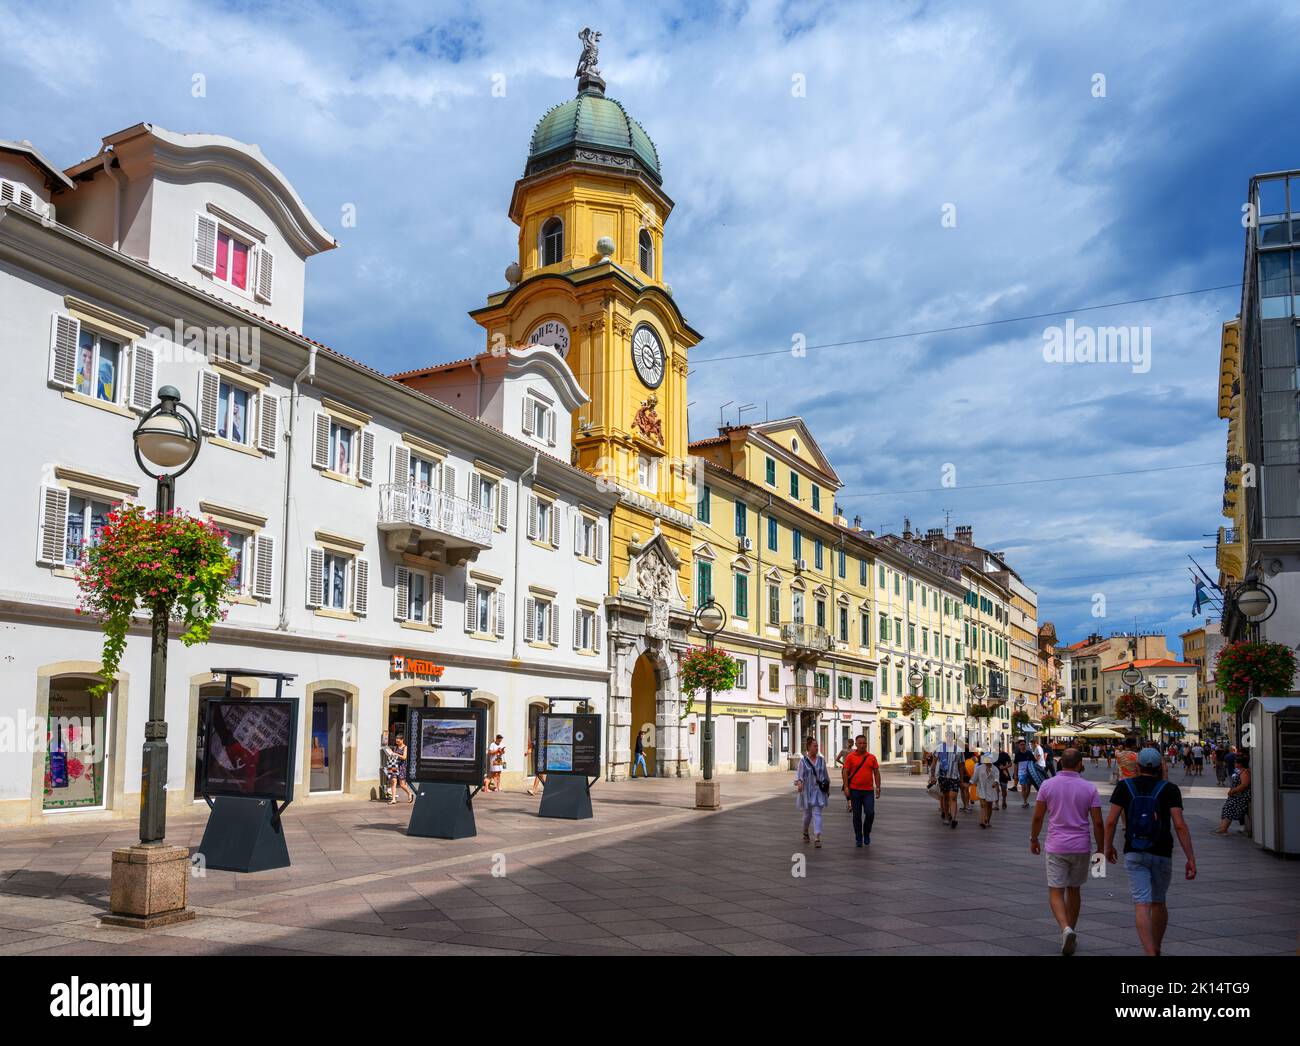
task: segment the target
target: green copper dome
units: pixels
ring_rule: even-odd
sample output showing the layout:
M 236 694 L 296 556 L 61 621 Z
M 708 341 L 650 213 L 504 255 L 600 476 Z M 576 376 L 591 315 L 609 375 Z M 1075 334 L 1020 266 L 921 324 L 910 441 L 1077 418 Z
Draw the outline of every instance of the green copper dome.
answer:
M 623 168 L 639 167 L 657 183 L 661 182 L 657 150 L 642 126 L 630 116 L 618 101 L 605 97 L 599 89 L 588 87 L 575 98 L 554 107 L 541 118 L 533 133 L 525 172 L 526 176 L 575 158 L 590 162 Z M 598 154 L 578 157 L 579 149 Z

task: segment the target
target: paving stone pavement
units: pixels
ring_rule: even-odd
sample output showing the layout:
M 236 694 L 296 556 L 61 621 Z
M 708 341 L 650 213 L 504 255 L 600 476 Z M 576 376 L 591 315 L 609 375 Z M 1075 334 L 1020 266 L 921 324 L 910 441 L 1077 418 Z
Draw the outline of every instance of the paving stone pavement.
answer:
M 134 842 L 136 824 L 58 825 L 0 830 L 0 954 L 391 954 L 397 941 L 403 954 L 773 954 L 970 955 L 1057 954 L 1060 939 L 1047 907 L 1042 859 L 1028 853 L 1029 810 L 998 811 L 991 829 L 981 832 L 972 813 L 954 830 L 944 827 L 920 779 L 888 773 L 870 848 L 855 849 L 845 806 L 833 792 L 821 851 L 802 843 L 789 773 L 723 775 L 723 810 L 694 811 L 692 781 L 655 779 L 594 785 L 592 821 L 537 818 L 537 800 L 518 792 L 476 798 L 478 837 L 454 842 L 406 837 L 409 808 L 355 800 L 315 801 L 291 806 L 284 818 L 292 868 L 247 875 L 213 870 L 191 881 L 190 900 L 200 918 L 152 932 L 103 927 L 95 916 L 107 909 L 109 851 Z M 1243 836 L 1212 837 L 1222 799 L 1212 785 L 1194 787 L 1186 805 L 1201 874 L 1190 884 L 1175 872 L 1166 955 L 1296 955 L 1300 922 L 1300 863 L 1266 855 Z M 1078 955 L 1140 955 L 1123 867 L 1111 866 L 1108 877 L 1085 886 Z M 169 842 L 197 848 L 207 818 L 202 807 L 169 823 Z M 1108 797 L 1103 768 L 1088 771 Z

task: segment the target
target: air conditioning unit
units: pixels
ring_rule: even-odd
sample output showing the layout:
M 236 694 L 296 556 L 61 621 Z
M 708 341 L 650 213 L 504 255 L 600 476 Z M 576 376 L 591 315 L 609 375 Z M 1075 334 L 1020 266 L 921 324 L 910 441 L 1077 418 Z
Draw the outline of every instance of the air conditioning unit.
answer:
M 752 551 L 753 546 L 753 542 L 751 538 L 747 536 L 745 536 L 740 539 L 740 545 L 743 551 Z
M 799 559 L 796 564 L 796 570 L 801 572 L 807 570 L 807 563 L 806 559 Z

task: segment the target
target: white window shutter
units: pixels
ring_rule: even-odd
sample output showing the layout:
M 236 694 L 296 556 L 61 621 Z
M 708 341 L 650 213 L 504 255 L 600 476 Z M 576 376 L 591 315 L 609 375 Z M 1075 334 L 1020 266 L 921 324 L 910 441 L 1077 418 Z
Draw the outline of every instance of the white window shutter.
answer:
M 270 535 L 259 533 L 254 541 L 254 564 L 252 592 L 255 598 L 269 601 L 272 597 L 274 570 L 274 559 L 275 539 Z
M 531 597 L 527 597 L 525 601 L 525 616 L 524 637 L 526 641 L 531 642 L 537 638 L 535 629 L 536 609 L 536 600 Z
M 579 514 L 575 514 L 574 523 L 574 551 L 576 555 L 582 555 L 584 551 L 582 543 L 582 529 L 583 517 Z
M 455 496 L 457 491 L 457 471 L 455 467 L 444 462 L 441 468 L 441 489 L 444 493 Z
M 554 603 L 549 603 L 547 609 L 547 621 L 549 628 L 548 640 L 551 646 L 559 646 L 559 622 L 558 609 Z
M 220 377 L 215 371 L 203 370 L 198 374 L 197 412 L 202 432 L 207 435 L 216 434 L 218 425 L 218 404 L 220 393 Z
M 357 557 L 353 562 L 352 611 L 359 616 L 366 616 L 368 609 L 368 572 L 369 564 L 367 559 Z
M 548 409 L 546 413 L 547 441 L 550 446 L 555 446 L 557 441 L 557 412 L 553 409 Z
M 430 622 L 435 627 L 442 627 L 443 623 L 445 588 L 445 580 L 442 575 L 434 574 L 431 578 L 431 603 Z
M 505 633 L 505 605 L 506 601 L 504 593 L 498 590 L 495 594 L 494 598 L 495 606 L 495 635 L 498 637 L 504 637 Z
M 323 549 L 316 547 L 308 547 L 306 556 L 307 564 L 307 590 L 306 603 L 309 608 L 317 608 L 322 605 L 324 597 L 324 554 Z
M 360 432 L 360 456 L 358 464 L 358 478 L 365 483 L 371 483 L 373 479 L 374 445 L 374 432 L 367 426 Z
M 604 558 L 605 536 L 605 526 L 603 522 L 597 521 L 595 528 L 596 545 L 595 550 L 595 559 L 597 563 L 602 563 Z
M 315 413 L 314 424 L 312 460 L 313 467 L 324 469 L 328 469 L 330 465 L 330 415 L 319 411 Z
M 69 492 L 64 488 L 44 485 L 41 490 L 41 499 L 37 562 L 43 565 L 60 567 L 66 565 L 67 519 L 69 503 Z
M 393 444 L 390 451 L 390 483 L 406 486 L 410 481 L 410 451 L 404 444 Z
M 254 252 L 256 260 L 255 267 L 255 296 L 257 300 L 268 304 L 272 302 L 274 259 L 273 253 L 265 247 L 258 245 Z
M 575 609 L 573 613 L 573 645 L 574 649 L 582 649 L 582 613 L 581 609 Z
M 140 412 L 146 412 L 153 406 L 155 385 L 156 361 L 154 349 L 136 342 L 131 351 L 131 380 L 128 391 L 128 405 L 133 409 Z
M 279 399 L 268 389 L 258 394 L 259 405 L 258 448 L 267 454 L 274 454 L 277 448 L 279 423 L 278 418 Z
M 539 502 L 537 496 L 529 494 L 528 503 L 528 524 L 527 537 L 531 540 L 535 540 L 539 538 L 538 526 Z
M 194 264 L 203 271 L 210 275 L 215 272 L 218 228 L 216 220 L 205 214 L 196 212 L 195 221 L 194 248 Z
M 533 434 L 532 421 L 533 421 L 532 402 L 527 396 L 523 401 L 523 407 L 522 428 L 524 433 L 529 435 Z
M 504 481 L 497 483 L 497 506 L 496 525 L 503 530 L 508 529 L 509 511 L 509 489 Z
M 602 616 L 599 610 L 593 611 L 592 618 L 592 648 L 594 652 L 599 653 L 601 648 L 601 638 Z
M 560 547 L 560 527 L 561 507 L 558 502 L 553 502 L 551 508 L 550 544 L 557 549 Z
M 394 601 L 394 618 L 398 621 L 404 621 L 408 620 L 409 600 L 409 584 L 410 572 L 407 567 L 397 566 L 395 570 Z
M 468 493 L 471 506 L 477 509 L 481 504 L 481 493 L 480 478 L 478 474 L 471 472 L 469 474 L 469 488 Z
M 52 318 L 50 354 L 49 382 L 56 386 L 67 389 L 75 389 L 76 366 L 79 338 L 80 322 L 72 317 L 55 313 Z
M 477 628 L 477 586 L 471 582 L 466 584 L 464 627 L 466 632 L 475 632 Z

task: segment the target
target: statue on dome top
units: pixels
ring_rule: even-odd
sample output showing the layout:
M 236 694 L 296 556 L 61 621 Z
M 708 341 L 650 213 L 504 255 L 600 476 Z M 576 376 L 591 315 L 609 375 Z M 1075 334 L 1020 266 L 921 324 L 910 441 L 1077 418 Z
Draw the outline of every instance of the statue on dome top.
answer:
M 599 77 L 600 73 L 598 66 L 598 44 L 602 34 L 587 27 L 578 34 L 579 39 L 583 42 L 583 50 L 574 76 L 581 80 L 588 75 Z

